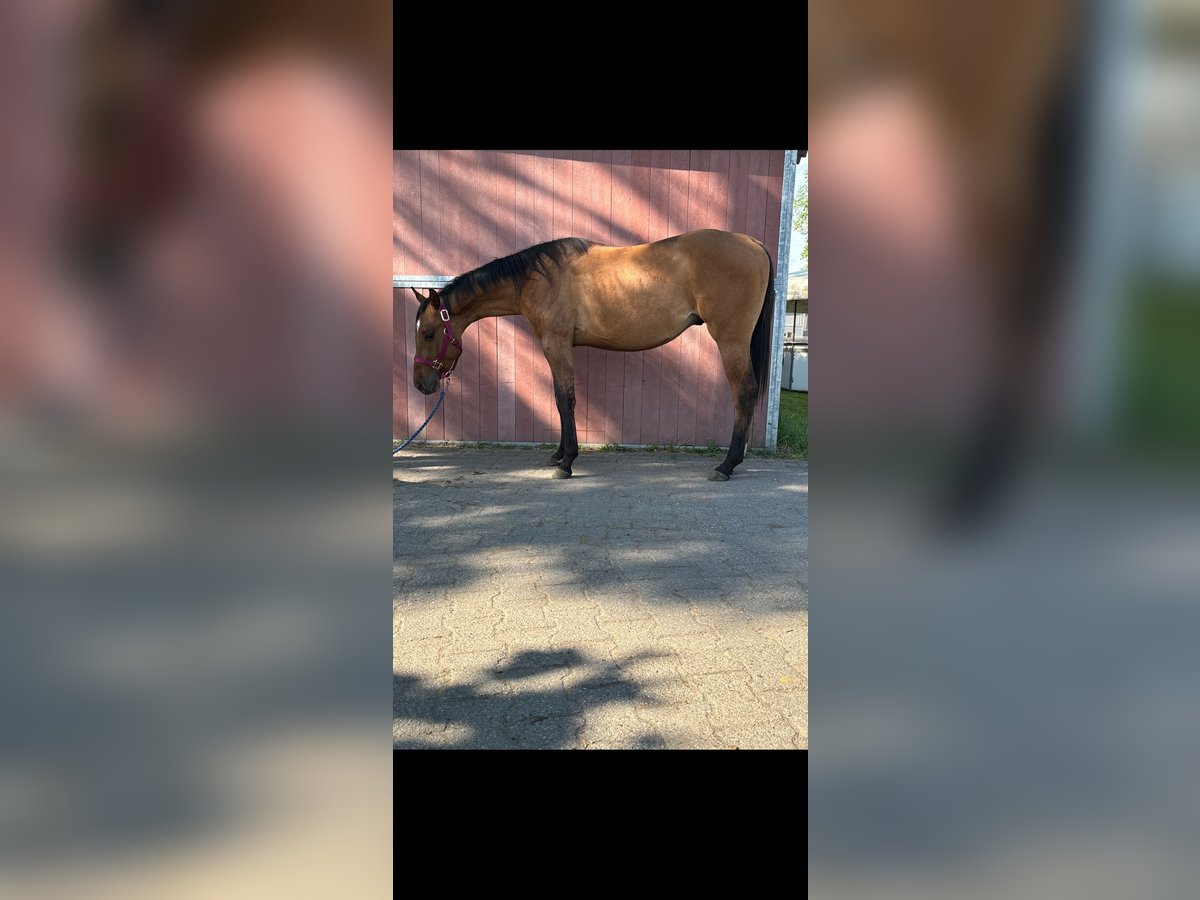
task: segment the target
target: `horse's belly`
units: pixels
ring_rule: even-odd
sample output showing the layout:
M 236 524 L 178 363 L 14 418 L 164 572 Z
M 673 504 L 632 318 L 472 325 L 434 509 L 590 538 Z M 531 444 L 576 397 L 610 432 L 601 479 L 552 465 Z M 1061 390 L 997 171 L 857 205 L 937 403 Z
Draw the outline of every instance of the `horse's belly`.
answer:
M 616 351 L 631 352 L 651 349 L 668 343 L 689 327 L 702 324 L 703 320 L 694 311 L 679 315 L 648 315 L 628 321 L 597 321 L 593 319 L 577 325 L 574 344 Z

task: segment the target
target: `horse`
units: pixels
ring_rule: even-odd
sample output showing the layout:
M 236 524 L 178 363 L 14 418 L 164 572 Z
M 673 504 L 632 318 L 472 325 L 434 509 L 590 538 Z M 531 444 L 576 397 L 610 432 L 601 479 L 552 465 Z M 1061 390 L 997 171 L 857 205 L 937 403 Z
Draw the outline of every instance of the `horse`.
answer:
M 442 380 L 449 378 L 463 350 L 460 337 L 472 323 L 489 316 L 524 315 L 538 338 L 551 371 L 562 431 L 558 448 L 548 461 L 556 478 L 569 478 L 578 453 L 572 347 L 583 346 L 626 352 L 644 351 L 670 342 L 692 326 L 705 325 L 717 345 L 733 399 L 735 422 L 726 458 L 710 475 L 708 480 L 725 482 L 743 460 L 753 412 L 768 376 L 774 266 L 765 244 L 747 235 L 709 229 L 698 230 L 646 244 L 617 247 L 571 237 L 537 244 L 459 275 L 439 291 L 433 288 L 425 297 L 413 287 L 419 301 L 412 383 L 424 394 L 433 394 Z

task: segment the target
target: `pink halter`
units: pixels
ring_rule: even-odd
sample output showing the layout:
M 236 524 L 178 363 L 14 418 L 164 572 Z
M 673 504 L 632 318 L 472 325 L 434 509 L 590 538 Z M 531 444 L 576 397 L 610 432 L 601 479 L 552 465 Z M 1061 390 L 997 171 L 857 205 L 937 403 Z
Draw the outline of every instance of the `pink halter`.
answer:
M 430 366 L 439 372 L 439 380 L 449 378 L 461 355 L 462 345 L 458 338 L 454 335 L 448 310 L 441 307 L 441 298 L 437 297 L 436 302 L 440 317 L 444 324 L 444 338 L 436 359 L 432 360 L 414 355 L 414 363 Z M 452 345 L 460 349 L 460 355 L 447 367 L 444 361 L 447 349 Z

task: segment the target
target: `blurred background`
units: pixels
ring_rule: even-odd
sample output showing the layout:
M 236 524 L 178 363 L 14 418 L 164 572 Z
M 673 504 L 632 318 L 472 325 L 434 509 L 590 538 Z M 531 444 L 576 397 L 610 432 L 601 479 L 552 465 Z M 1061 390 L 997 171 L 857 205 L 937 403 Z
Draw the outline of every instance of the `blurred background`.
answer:
M 822 350 L 811 364 L 811 602 L 810 888 L 827 897 L 1187 896 L 1194 892 L 1200 787 L 1200 553 L 1200 242 L 1200 13 L 1194 3 L 1136 0 L 1083 3 L 826 0 L 808 5 L 810 282 L 819 299 L 808 320 Z M 296 893 L 370 896 L 390 888 L 389 573 L 390 494 L 378 455 L 389 436 L 391 288 L 384 288 L 390 226 L 391 5 L 87 1 L 7 3 L 0 12 L 0 102 L 7 124 L 0 151 L 0 695 L 0 894 L 20 896 L 207 897 Z
M 6 896 L 187 897 L 382 896 L 391 886 L 390 593 L 390 492 L 382 454 L 390 436 L 391 4 L 140 2 L 22 2 L 0 10 L 0 99 L 6 124 L 0 162 L 0 667 L 0 893 Z
M 1162 0 L 1105 0 L 1099 3 L 850 1 L 809 5 L 810 284 L 818 299 L 808 319 L 821 351 L 811 365 L 811 599 L 810 889 L 819 897 L 1176 897 L 1194 892 L 1200 787 L 1200 553 L 1200 5 Z

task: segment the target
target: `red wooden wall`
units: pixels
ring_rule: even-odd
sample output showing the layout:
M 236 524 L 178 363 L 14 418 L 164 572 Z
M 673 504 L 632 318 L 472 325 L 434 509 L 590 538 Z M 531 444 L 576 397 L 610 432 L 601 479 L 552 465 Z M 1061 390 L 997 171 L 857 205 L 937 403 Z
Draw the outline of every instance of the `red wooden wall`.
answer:
M 700 228 L 716 228 L 749 234 L 765 242 L 776 264 L 784 158 L 784 150 L 421 151 L 394 153 L 393 274 L 452 276 L 536 243 L 560 237 L 580 237 L 619 246 L 652 241 Z M 732 430 L 733 414 L 729 390 L 715 345 L 705 327 L 692 327 L 668 345 L 640 353 L 619 353 L 579 347 L 575 351 L 576 416 L 580 443 L 726 445 Z M 442 408 L 421 436 L 430 440 L 558 442 L 559 428 L 548 365 L 524 317 L 481 319 L 466 332 L 463 355 Z M 410 289 L 394 291 L 393 435 L 404 438 L 425 419 L 437 398 L 423 396 L 412 386 L 413 324 L 418 303 Z M 753 445 L 764 445 L 766 390 L 755 415 Z

